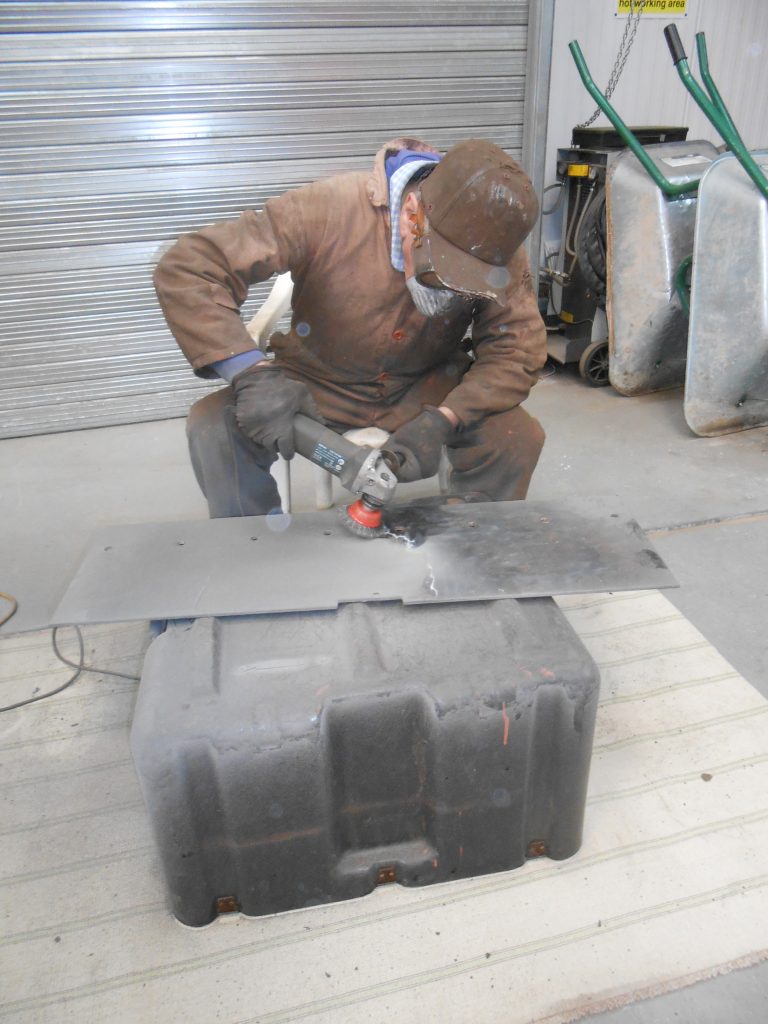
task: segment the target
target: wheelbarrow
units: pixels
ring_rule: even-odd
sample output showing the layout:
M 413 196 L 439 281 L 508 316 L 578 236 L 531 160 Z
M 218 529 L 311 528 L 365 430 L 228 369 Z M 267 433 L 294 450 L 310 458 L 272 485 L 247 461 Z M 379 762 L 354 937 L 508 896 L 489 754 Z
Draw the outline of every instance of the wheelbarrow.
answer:
M 592 81 L 577 42 L 569 46 L 585 86 L 631 149 L 625 160 L 615 163 L 608 190 L 609 316 L 611 339 L 610 383 L 625 394 L 637 394 L 685 382 L 684 410 L 687 423 L 695 433 L 706 436 L 768 424 L 768 327 L 765 309 L 768 286 L 768 206 L 768 151 L 749 154 L 710 74 L 704 32 L 696 36 L 699 65 L 708 96 L 691 74 L 676 26 L 669 25 L 664 32 L 681 80 L 732 152 L 720 156 L 707 152 L 682 154 L 679 164 L 668 151 L 661 161 L 676 168 L 676 174 L 664 174 L 659 166 L 659 147 L 643 149 Z M 631 218 L 650 217 L 648 197 L 632 211 L 632 198 L 648 191 L 635 178 L 640 166 L 650 175 L 657 212 L 656 227 L 651 229 L 656 257 L 653 282 L 659 302 L 645 322 L 633 316 L 652 306 L 654 287 L 640 285 L 641 299 L 624 294 L 640 240 Z M 697 181 L 690 164 L 706 164 L 706 169 Z M 685 281 L 692 265 L 690 292 Z M 677 260 L 688 245 L 689 252 Z
M 670 24 L 664 31 L 675 67 L 685 87 L 725 141 L 730 151 L 717 159 L 704 174 L 699 185 L 689 303 L 688 359 L 685 381 L 684 414 L 691 431 L 701 436 L 710 436 L 768 424 L 768 188 L 768 149 L 749 153 L 710 74 L 704 32 L 696 35 L 698 63 L 706 94 L 692 74 L 676 27 Z M 685 307 L 685 272 L 682 267 L 678 276 L 678 292 Z
M 719 155 L 716 148 L 705 140 L 665 143 L 643 147 L 592 79 L 578 42 L 572 41 L 569 48 L 585 86 L 628 147 L 608 169 L 606 184 L 606 311 L 608 322 L 610 384 L 622 394 L 631 396 L 682 386 L 685 379 L 688 320 L 676 290 L 676 276 L 681 262 L 692 253 L 698 188 L 701 175 Z

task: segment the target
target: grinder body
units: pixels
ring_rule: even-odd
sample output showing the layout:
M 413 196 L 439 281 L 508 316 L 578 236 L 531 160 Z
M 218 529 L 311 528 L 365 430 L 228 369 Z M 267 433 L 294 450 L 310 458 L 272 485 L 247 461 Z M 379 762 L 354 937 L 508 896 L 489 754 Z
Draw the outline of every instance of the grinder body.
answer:
M 297 414 L 294 420 L 294 435 L 296 451 L 306 458 L 338 478 L 341 485 L 361 499 L 345 511 L 356 525 L 375 532 L 381 525 L 380 509 L 392 499 L 398 482 L 394 468 L 399 465 L 397 457 L 390 453 L 367 446 L 360 446 L 350 441 L 329 428 L 302 414 Z

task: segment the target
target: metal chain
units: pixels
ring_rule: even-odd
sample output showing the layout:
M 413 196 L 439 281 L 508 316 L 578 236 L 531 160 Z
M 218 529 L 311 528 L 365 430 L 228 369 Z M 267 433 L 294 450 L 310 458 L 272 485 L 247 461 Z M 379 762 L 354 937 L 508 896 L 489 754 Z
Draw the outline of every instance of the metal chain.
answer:
M 649 0 L 630 0 L 630 10 L 617 54 L 615 63 L 604 92 L 605 98 L 610 98 L 618 83 L 628 58 L 635 37 L 642 13 Z M 575 127 L 584 128 L 592 124 L 602 112 L 599 106 L 589 119 Z

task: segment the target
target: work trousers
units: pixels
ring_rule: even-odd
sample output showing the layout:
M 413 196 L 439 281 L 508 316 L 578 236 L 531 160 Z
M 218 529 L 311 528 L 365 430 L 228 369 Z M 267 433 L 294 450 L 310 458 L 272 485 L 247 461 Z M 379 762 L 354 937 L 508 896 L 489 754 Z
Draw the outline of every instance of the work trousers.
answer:
M 210 518 L 261 515 L 280 510 L 280 501 L 276 485 L 269 470 L 276 457 L 252 441 L 240 430 L 236 420 L 234 394 L 230 386 L 210 393 L 193 405 L 187 421 L 187 433 L 192 464 L 198 482 L 208 502 Z M 544 432 L 539 423 L 519 406 L 506 412 L 490 415 L 475 427 L 460 432 L 446 449 L 451 468 L 450 493 L 458 495 L 473 494 L 492 500 L 517 500 L 525 497 L 544 442 Z M 333 428 L 341 432 L 353 425 L 333 424 Z

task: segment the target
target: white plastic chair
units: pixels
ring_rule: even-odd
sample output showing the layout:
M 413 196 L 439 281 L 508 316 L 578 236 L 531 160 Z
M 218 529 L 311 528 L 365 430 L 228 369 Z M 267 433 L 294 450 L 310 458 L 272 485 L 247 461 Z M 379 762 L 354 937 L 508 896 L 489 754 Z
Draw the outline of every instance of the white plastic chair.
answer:
M 293 284 L 290 273 L 284 273 L 277 277 L 266 300 L 246 326 L 249 334 L 262 352 L 266 352 L 267 344 L 275 326 L 289 311 L 291 307 Z M 279 456 L 272 468 L 284 512 L 291 512 L 291 482 L 290 463 Z M 319 511 L 333 506 L 333 476 L 318 466 L 315 466 L 315 506 Z M 349 430 L 343 436 L 356 444 L 379 448 L 383 446 L 390 434 L 376 426 Z M 447 493 L 450 468 L 444 450 L 438 475 L 441 493 Z

